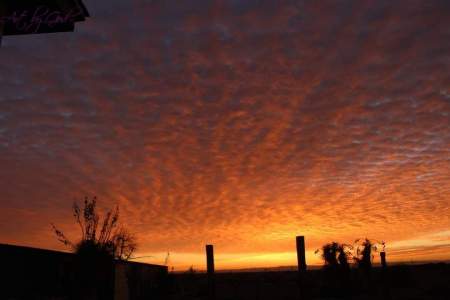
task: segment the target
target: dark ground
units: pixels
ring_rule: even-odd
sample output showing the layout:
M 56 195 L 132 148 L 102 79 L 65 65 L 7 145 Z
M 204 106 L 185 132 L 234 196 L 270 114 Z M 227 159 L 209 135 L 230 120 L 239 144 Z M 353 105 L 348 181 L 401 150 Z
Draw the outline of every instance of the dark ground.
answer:
M 365 274 L 353 268 L 348 274 L 321 270 L 312 270 L 307 272 L 302 279 L 303 285 L 303 298 L 299 297 L 300 290 L 298 273 L 293 271 L 232 273 L 215 273 L 216 299 L 220 300 L 259 299 L 372 299 L 450 299 L 450 264 L 440 264 L 410 265 L 402 265 L 389 267 L 384 271 L 380 268 L 373 268 L 369 274 Z M 163 298 L 167 299 L 212 299 L 208 295 L 208 283 L 206 274 L 186 273 L 184 274 L 170 274 L 167 286 L 168 295 Z

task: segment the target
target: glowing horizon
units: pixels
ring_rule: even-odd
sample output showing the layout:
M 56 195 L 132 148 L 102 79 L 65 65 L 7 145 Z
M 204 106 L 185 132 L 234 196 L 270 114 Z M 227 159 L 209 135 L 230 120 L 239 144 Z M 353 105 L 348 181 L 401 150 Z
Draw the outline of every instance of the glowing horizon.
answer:
M 449 261 L 449 253 L 450 247 L 448 244 L 448 231 L 428 235 L 418 239 L 393 242 L 387 244 L 385 250 L 387 254 L 388 263 L 421 263 L 441 261 Z M 273 253 L 220 253 L 220 249 L 215 249 L 215 265 L 217 270 L 257 268 L 296 267 L 297 263 L 297 255 L 296 251 Z M 169 253 L 168 268 L 174 267 L 174 271 L 185 271 L 192 266 L 195 270 L 202 271 L 206 271 L 206 258 L 205 253 Z M 153 256 L 150 258 L 133 259 L 131 260 L 147 263 L 165 264 L 167 252 L 155 253 L 141 253 L 137 252 L 135 257 L 144 256 Z M 307 265 L 316 267 L 324 265 L 319 253 L 315 253 L 316 249 L 312 250 L 307 248 L 306 255 Z M 380 262 L 379 256 L 380 246 L 378 250 L 373 252 L 374 256 L 373 263 L 378 265 Z M 447 240 L 439 239 L 445 235 Z M 191 262 L 186 265 L 186 261 Z M 403 254 L 407 251 L 407 255 Z

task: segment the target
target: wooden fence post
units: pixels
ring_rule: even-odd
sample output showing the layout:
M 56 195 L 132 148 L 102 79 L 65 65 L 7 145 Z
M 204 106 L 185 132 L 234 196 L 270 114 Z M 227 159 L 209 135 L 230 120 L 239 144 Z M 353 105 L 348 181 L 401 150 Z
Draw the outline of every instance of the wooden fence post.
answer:
M 214 258 L 213 245 L 206 245 L 207 266 L 207 270 L 208 288 L 208 295 L 210 299 L 215 299 L 215 290 L 214 269 Z
M 306 271 L 307 267 L 306 265 L 305 248 L 305 243 L 304 236 L 297 236 L 296 239 L 297 254 L 298 266 L 298 270 L 299 272 L 303 272 Z
M 298 264 L 299 286 L 299 299 L 304 299 L 304 289 L 303 278 L 307 268 L 306 264 L 305 247 L 305 243 L 304 236 L 297 236 L 296 238 L 297 258 Z
M 385 269 L 386 269 L 387 266 L 386 261 L 386 254 L 383 250 L 381 253 L 380 251 L 380 256 L 382 268 Z
M 381 287 L 383 299 L 391 299 L 390 290 L 388 282 L 387 273 L 386 253 L 385 251 L 381 251 L 380 253 L 381 265 L 382 266 L 381 271 Z

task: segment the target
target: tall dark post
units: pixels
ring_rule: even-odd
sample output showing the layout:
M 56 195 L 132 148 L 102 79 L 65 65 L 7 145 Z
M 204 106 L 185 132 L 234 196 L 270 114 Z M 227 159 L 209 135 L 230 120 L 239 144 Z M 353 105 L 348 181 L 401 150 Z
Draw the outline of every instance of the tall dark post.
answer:
M 382 268 L 385 269 L 387 265 L 386 262 L 386 254 L 383 250 L 381 253 L 380 251 L 380 256 Z
M 297 256 L 298 264 L 298 272 L 299 278 L 298 276 L 299 292 L 299 298 L 300 300 L 305 299 L 304 286 L 303 281 L 304 274 L 306 270 L 307 266 L 306 267 L 305 247 L 305 243 L 304 236 L 297 236 L 296 239 Z
M 306 266 L 305 247 L 305 243 L 304 236 L 297 236 L 296 239 L 297 254 L 298 266 L 298 270 L 299 272 L 303 272 L 306 271 Z
M 210 299 L 215 299 L 215 292 L 214 271 L 214 260 L 213 245 L 206 245 L 207 266 L 208 287 L 208 291 Z
M 381 298 L 386 299 L 391 299 L 390 291 L 388 282 L 387 273 L 386 252 L 381 250 L 380 255 L 382 269 L 381 272 L 381 288 L 383 297 Z

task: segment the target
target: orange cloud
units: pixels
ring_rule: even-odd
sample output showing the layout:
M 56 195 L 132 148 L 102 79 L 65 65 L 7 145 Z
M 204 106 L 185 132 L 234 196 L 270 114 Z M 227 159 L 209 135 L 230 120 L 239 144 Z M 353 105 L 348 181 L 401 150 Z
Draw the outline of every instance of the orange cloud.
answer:
M 93 16 L 76 34 L 4 39 L 0 68 L 0 188 L 2 192 L 0 220 L 0 241 L 48 248 L 61 249 L 50 231 L 49 222 L 57 223 L 73 237 L 77 234 L 70 212 L 71 202 L 87 195 L 97 195 L 103 209 L 119 203 L 123 219 L 138 236 L 140 243 L 139 253 L 158 257 L 152 262 L 162 262 L 168 250 L 177 266 L 201 265 L 205 243 L 213 243 L 223 257 L 222 267 L 262 266 L 295 263 L 295 235 L 305 234 L 309 253 L 331 240 L 346 242 L 365 236 L 396 245 L 404 240 L 431 239 L 430 235 L 449 229 L 450 153 L 450 80 L 448 76 L 450 43 L 448 8 L 442 1 L 423 5 L 418 1 L 403 3 L 360 1 L 340 3 L 265 1 L 156 1 L 128 4 L 117 1 L 85 1 Z M 422 259 L 448 259 L 447 242 L 437 245 L 424 242 Z M 417 244 L 392 249 L 396 260 L 415 259 Z M 308 262 L 319 262 L 310 254 Z

